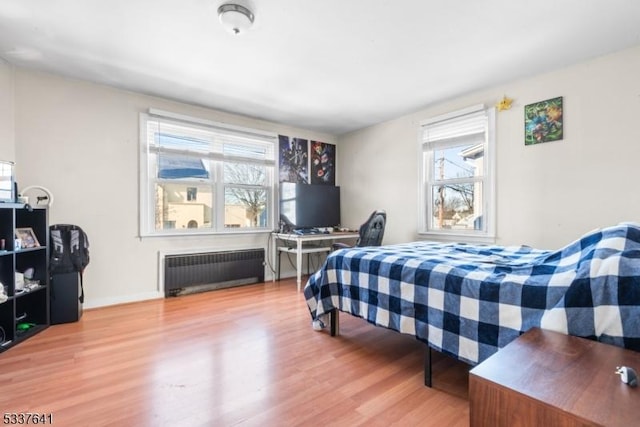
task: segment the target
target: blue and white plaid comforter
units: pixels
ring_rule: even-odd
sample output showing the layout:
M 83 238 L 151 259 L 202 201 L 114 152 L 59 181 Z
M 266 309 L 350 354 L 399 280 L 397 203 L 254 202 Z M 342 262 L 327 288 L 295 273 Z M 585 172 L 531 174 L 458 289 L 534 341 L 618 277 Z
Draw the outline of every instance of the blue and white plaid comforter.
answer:
M 418 242 L 388 246 L 342 249 L 331 253 L 322 268 L 310 278 L 303 290 L 312 318 L 336 309 L 365 319 L 374 324 L 412 335 L 436 349 L 471 364 L 479 363 L 534 326 L 567 334 L 585 337 L 640 351 L 640 224 L 624 223 L 616 226 L 594 231 L 558 251 L 535 250 L 529 247 L 508 247 Z

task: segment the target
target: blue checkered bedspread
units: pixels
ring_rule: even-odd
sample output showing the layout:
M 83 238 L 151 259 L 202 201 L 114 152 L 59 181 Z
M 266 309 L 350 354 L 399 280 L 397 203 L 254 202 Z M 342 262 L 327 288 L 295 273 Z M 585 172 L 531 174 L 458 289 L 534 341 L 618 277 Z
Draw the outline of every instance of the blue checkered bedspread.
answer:
M 304 289 L 304 294 L 313 319 L 334 309 L 360 317 L 374 324 L 414 336 L 433 348 L 473 365 L 479 363 L 532 327 L 536 327 L 588 338 L 640 351 L 640 224 L 623 223 L 616 226 L 593 231 L 557 251 L 539 250 L 524 246 L 517 247 L 421 242 L 375 247 L 340 249 L 330 254 L 321 269 L 311 276 Z

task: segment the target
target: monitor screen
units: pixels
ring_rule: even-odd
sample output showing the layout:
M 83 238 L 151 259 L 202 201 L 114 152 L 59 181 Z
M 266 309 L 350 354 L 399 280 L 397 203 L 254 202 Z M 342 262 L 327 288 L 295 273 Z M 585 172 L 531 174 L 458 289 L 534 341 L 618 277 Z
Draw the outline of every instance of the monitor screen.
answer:
M 340 187 L 327 185 L 318 185 L 287 183 L 280 183 L 280 211 L 281 219 L 291 227 L 296 229 L 313 228 L 324 228 L 338 226 L 340 223 Z

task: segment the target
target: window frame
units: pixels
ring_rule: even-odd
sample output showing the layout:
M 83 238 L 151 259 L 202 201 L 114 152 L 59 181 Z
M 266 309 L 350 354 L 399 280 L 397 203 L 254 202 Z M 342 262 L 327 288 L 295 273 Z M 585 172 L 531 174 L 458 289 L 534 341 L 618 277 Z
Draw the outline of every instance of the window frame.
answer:
M 486 108 L 483 104 L 470 107 L 433 117 L 420 122 L 418 133 L 420 182 L 419 187 L 419 214 L 418 235 L 423 238 L 445 241 L 450 241 L 474 243 L 495 243 L 496 208 L 495 196 L 495 162 L 496 128 L 495 108 Z M 456 146 L 454 142 L 434 143 L 425 137 L 425 130 L 428 126 L 445 123 L 453 124 L 462 122 L 470 116 L 484 113 L 486 121 L 484 148 L 483 175 L 458 179 L 450 179 L 444 181 L 460 183 L 482 182 L 482 205 L 483 225 L 481 230 L 446 229 L 437 229 L 432 227 L 430 220 L 432 216 L 432 189 L 445 182 L 433 178 L 435 173 L 433 169 L 435 151 L 444 147 L 452 147 Z
M 277 165 L 277 137 L 276 133 L 211 121 L 150 108 L 147 112 L 139 113 L 139 237 L 165 237 L 170 236 L 248 234 L 271 232 L 274 228 L 276 214 L 275 197 L 277 189 L 276 177 Z M 170 180 L 158 177 L 153 162 L 152 150 L 162 154 L 162 149 L 150 146 L 148 136 L 148 125 L 150 121 L 156 121 L 196 128 L 200 131 L 210 132 L 223 140 L 238 138 L 246 139 L 241 143 L 266 148 L 265 159 L 253 159 L 249 156 L 225 155 L 223 150 L 219 153 L 204 153 L 200 156 L 190 151 L 188 155 L 208 161 L 209 178 L 182 178 Z M 267 193 L 265 208 L 267 218 L 264 226 L 252 227 L 225 227 L 225 189 L 229 184 L 224 182 L 223 166 L 227 162 L 246 164 L 263 164 L 266 168 L 265 186 L 261 186 Z M 203 186 L 209 187 L 211 192 L 211 226 L 206 228 L 188 228 L 156 229 L 155 215 L 156 209 L 155 185 L 168 182 L 199 188 Z M 212 145 L 221 144 L 216 140 Z

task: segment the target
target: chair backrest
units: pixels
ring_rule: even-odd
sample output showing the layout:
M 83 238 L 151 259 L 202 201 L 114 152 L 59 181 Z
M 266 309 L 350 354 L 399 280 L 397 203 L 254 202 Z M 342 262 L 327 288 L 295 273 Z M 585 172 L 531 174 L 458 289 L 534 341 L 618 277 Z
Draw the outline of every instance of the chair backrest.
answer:
M 383 210 L 375 210 L 370 216 L 365 223 L 362 224 L 359 229 L 359 237 L 355 245 L 356 247 L 373 246 L 380 246 L 383 239 L 386 221 L 386 212 Z

